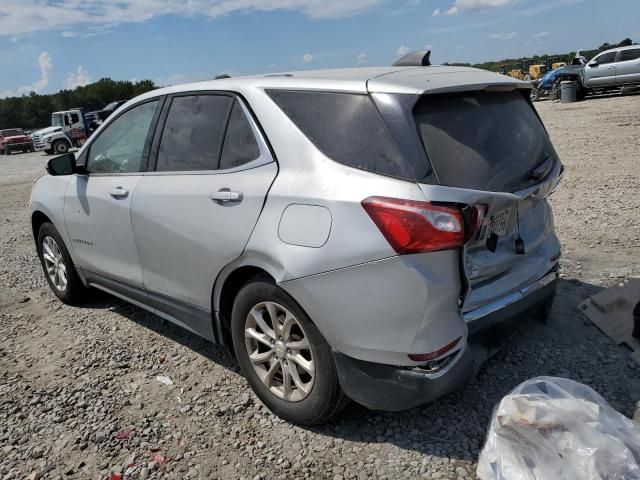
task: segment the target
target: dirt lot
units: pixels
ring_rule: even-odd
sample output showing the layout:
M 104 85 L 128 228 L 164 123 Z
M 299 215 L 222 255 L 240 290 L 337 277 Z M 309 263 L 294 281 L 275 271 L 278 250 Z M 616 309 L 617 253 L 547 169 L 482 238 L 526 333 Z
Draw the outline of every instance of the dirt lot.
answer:
M 130 463 L 141 466 L 131 478 L 334 478 L 438 478 L 447 479 L 472 478 L 493 407 L 500 398 L 520 382 L 538 375 L 562 375 L 593 386 L 617 409 L 630 417 L 640 396 L 640 368 L 629 360 L 628 352 L 616 346 L 581 316 L 575 306 L 598 289 L 640 274 L 640 114 L 640 95 L 596 99 L 569 106 L 544 102 L 537 105 L 567 169 L 563 184 L 552 197 L 558 233 L 564 248 L 560 290 L 548 326 L 526 321 L 511 343 L 484 366 L 475 382 L 432 404 L 403 413 L 377 413 L 353 404 L 333 424 L 313 429 L 297 428 L 277 419 L 258 403 L 225 350 L 211 345 L 135 307 L 103 294 L 81 309 L 64 306 L 49 292 L 35 254 L 27 217 L 28 198 L 33 179 L 42 172 L 47 158 L 35 153 L 0 158 L 0 458 L 0 478 L 108 478 L 111 472 L 122 472 Z M 170 376 L 173 386 L 156 382 L 156 375 Z

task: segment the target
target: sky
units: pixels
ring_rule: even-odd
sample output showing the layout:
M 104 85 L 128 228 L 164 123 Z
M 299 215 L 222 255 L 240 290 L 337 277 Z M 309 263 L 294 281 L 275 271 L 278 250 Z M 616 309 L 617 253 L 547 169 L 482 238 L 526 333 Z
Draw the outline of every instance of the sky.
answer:
M 150 79 L 161 86 L 213 78 L 217 74 L 239 75 L 305 69 L 388 65 L 407 52 L 428 48 L 432 50 L 432 63 L 477 62 L 546 53 L 563 52 L 595 48 L 605 42 L 618 42 L 627 37 L 640 43 L 640 0 L 28 0 L 0 0 L 0 98 L 37 92 L 50 93 L 87 84 L 104 77 L 120 80 Z

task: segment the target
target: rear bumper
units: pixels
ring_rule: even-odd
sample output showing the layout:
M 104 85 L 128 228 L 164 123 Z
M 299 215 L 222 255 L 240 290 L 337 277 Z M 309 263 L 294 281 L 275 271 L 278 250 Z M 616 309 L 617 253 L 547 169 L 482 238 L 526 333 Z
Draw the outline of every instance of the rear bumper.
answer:
M 4 145 L 4 149 L 15 150 L 22 150 L 32 148 L 32 143 L 30 142 L 25 142 L 21 143 L 14 143 L 6 144 Z
M 506 343 L 512 332 L 521 324 L 520 319 L 523 314 L 530 313 L 554 297 L 557 280 L 557 274 L 555 269 L 542 278 L 519 291 L 519 295 L 512 294 L 499 301 L 468 313 L 465 317 L 469 330 L 468 342 L 443 369 L 435 373 L 428 373 L 418 367 L 399 367 L 358 360 L 338 352 L 333 352 L 341 386 L 346 395 L 356 402 L 375 410 L 398 411 L 409 409 L 429 402 L 452 391 L 468 382 L 473 377 L 484 360 L 494 351 Z

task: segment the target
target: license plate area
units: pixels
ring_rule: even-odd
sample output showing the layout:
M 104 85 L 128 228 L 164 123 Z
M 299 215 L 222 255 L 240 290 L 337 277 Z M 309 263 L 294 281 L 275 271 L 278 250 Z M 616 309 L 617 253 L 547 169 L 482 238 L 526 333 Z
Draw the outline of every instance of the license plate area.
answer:
M 496 234 L 498 236 L 504 236 L 507 232 L 509 227 L 512 210 L 512 208 L 506 208 L 493 213 L 484 219 L 478 239 L 481 241 L 488 239 L 492 234 Z

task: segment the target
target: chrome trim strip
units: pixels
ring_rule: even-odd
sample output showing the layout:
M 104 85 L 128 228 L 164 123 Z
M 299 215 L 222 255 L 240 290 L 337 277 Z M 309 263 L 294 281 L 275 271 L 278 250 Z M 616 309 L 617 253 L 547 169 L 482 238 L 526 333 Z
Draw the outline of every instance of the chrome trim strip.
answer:
M 553 270 L 538 280 L 498 300 L 463 314 L 463 317 L 466 323 L 470 323 L 483 317 L 496 312 L 522 299 L 528 295 L 546 286 L 557 279 L 557 273 Z

